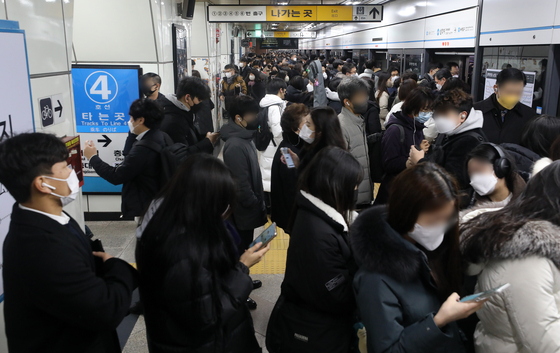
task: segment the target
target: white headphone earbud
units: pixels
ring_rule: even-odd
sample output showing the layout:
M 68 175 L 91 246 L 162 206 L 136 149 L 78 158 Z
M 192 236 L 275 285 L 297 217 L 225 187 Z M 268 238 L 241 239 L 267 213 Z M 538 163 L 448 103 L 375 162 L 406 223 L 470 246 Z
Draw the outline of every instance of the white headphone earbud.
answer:
M 348 101 L 347 103 L 346 101 L 346 105 L 349 105 Z
M 239 122 L 240 120 L 241 122 L 241 118 L 237 118 Z

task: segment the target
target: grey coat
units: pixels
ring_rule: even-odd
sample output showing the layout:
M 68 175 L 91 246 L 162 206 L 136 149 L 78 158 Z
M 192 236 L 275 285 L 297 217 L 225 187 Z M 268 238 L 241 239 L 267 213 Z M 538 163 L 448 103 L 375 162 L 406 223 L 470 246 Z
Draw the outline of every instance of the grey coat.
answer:
M 373 189 L 371 184 L 370 175 L 369 155 L 368 151 L 367 142 L 364 119 L 360 116 L 357 116 L 345 107 L 343 107 L 340 114 L 338 115 L 340 122 L 344 138 L 349 152 L 356 158 L 363 168 L 364 176 L 363 180 L 360 184 L 358 190 L 358 205 L 363 205 L 370 204 L 373 199 Z
M 254 131 L 247 130 L 232 122 L 223 126 L 220 131 L 221 137 L 225 142 L 223 150 L 223 156 L 224 162 L 232 172 L 237 184 L 237 204 L 234 209 L 233 216 L 237 227 L 242 230 L 250 230 L 261 226 L 266 223 L 266 212 L 262 179 L 256 148 L 253 142 L 253 137 Z

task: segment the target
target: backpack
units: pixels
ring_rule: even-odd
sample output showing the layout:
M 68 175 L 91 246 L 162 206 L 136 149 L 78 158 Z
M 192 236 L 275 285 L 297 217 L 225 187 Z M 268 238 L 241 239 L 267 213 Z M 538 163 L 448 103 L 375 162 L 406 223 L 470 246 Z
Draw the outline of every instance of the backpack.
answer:
M 266 150 L 271 141 L 276 148 L 276 144 L 273 138 L 273 135 L 270 129 L 268 122 L 268 110 L 270 106 L 261 109 L 257 115 L 258 127 L 254 135 L 253 136 L 253 140 L 256 147 L 261 152 Z
M 153 141 L 147 140 L 141 140 L 135 145 L 140 146 L 145 146 L 160 154 L 160 164 L 161 168 L 160 179 L 160 186 L 163 187 L 172 177 L 178 168 L 190 155 L 187 145 L 182 143 L 174 143 L 172 139 L 165 133 L 163 132 L 166 146 L 164 147 Z
M 385 173 L 383 165 L 383 160 L 382 139 L 386 131 L 386 130 L 368 135 L 367 140 L 369 156 L 370 166 L 370 177 L 373 182 L 378 183 L 382 182 Z M 405 135 L 403 126 L 397 124 L 393 124 L 398 127 L 400 131 L 400 143 L 403 144 L 404 143 Z
M 435 163 L 441 166 L 445 163 L 445 158 L 444 147 L 452 141 L 444 142 L 445 138 L 449 136 L 445 134 L 439 134 L 435 141 L 430 147 L 429 152 L 427 156 L 431 162 Z M 480 143 L 487 141 L 486 137 L 474 130 L 472 130 L 462 133 L 466 136 L 470 136 L 476 138 Z

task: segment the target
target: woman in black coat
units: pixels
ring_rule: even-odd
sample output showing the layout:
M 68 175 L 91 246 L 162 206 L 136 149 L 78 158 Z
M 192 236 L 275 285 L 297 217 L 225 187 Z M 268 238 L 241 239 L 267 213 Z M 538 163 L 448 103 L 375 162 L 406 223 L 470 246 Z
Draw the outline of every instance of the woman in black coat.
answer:
M 303 104 L 296 103 L 289 106 L 285 109 L 282 115 L 280 124 L 283 131 L 283 140 L 278 147 L 272 163 L 271 176 L 271 218 L 280 228 L 289 233 L 288 227 L 293 208 L 294 208 L 297 190 L 298 172 L 297 168 L 289 168 L 286 164 L 282 162 L 282 148 L 288 148 L 299 157 L 303 148 L 308 145 L 311 140 L 311 131 L 306 124 L 307 119 L 309 119 L 309 109 Z
M 337 147 L 327 147 L 319 152 L 304 171 L 300 178 L 301 190 L 296 199 L 297 204 L 295 221 L 292 230 L 286 265 L 285 279 L 282 284 L 281 295 L 274 308 L 267 330 L 267 349 L 272 353 L 306 353 L 310 352 L 333 353 L 348 353 L 354 337 L 352 328 L 356 306 L 352 288 L 352 279 L 357 268 L 354 262 L 347 234 L 349 224 L 353 218 L 357 186 L 362 180 L 362 168 L 351 154 Z
M 259 70 L 252 69 L 247 76 L 248 82 L 247 80 L 247 85 L 248 95 L 252 96 L 258 103 L 264 97 L 266 93 L 265 84 L 261 78 Z
M 387 209 L 382 206 L 363 211 L 353 225 L 350 236 L 356 260 L 360 268 L 354 279 L 354 289 L 359 312 L 367 332 L 367 352 L 402 353 L 432 353 L 465 352 L 462 335 L 455 321 L 466 317 L 482 307 L 482 303 L 459 303 L 459 295 L 454 292 L 461 287 L 461 262 L 458 245 L 458 192 L 455 180 L 440 167 L 432 163 L 423 163 L 399 174 L 393 182 Z
M 138 244 L 136 258 L 141 279 L 140 296 L 144 306 L 148 345 L 150 353 L 204 353 L 208 352 L 249 353 L 262 352 L 255 337 L 252 319 L 248 308 L 245 303 L 252 289 L 249 267 L 257 263 L 270 247 L 257 251 L 259 244 L 246 251 L 241 257 L 237 254 L 234 238 L 239 236 L 228 231 L 224 221 L 231 214 L 236 192 L 236 184 L 229 169 L 215 157 L 197 153 L 186 160 L 147 211 L 137 233 L 140 237 Z

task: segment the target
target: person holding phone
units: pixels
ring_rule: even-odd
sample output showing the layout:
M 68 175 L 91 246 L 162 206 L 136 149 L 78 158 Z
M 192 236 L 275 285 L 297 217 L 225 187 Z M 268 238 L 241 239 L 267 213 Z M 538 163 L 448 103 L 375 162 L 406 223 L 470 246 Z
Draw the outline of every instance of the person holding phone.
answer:
M 282 152 L 285 147 L 299 156 L 303 148 L 313 142 L 312 134 L 314 133 L 306 124 L 307 119 L 309 119 L 309 110 L 304 104 L 296 103 L 287 107 L 283 112 L 280 123 L 283 132 L 282 133 L 283 140 L 278 147 L 272 163 L 271 174 L 271 219 L 281 228 L 287 232 L 289 232 L 288 226 L 294 205 L 297 191 L 298 172 L 296 168 L 291 168 L 282 162 Z
M 531 178 L 522 194 L 500 210 L 493 212 L 487 212 L 473 219 L 462 226 L 461 248 L 465 260 L 469 263 L 468 274 L 479 276 L 475 292 L 482 292 L 509 282 L 509 287 L 500 294 L 489 299 L 489 305 L 484 307 L 477 315 L 480 319 L 474 336 L 476 353 L 502 352 L 507 353 L 528 352 L 537 353 L 560 352 L 560 176 L 560 161 L 555 161 Z
M 459 199 L 456 181 L 440 167 L 432 163 L 422 163 L 399 174 L 393 182 L 387 207 L 379 206 L 363 211 L 352 226 L 350 237 L 356 260 L 360 268 L 354 279 L 353 285 L 359 312 L 367 332 L 367 351 L 392 353 L 403 352 L 431 353 L 467 352 L 456 321 L 467 317 L 481 308 L 483 303 L 460 303 L 459 293 L 462 277 L 458 230 L 458 215 Z
M 239 239 L 238 235 L 231 232 L 225 221 L 235 209 L 236 183 L 231 172 L 223 162 L 207 154 L 195 154 L 186 160 L 149 208 L 140 227 L 141 231 L 136 252 L 136 259 L 141 279 L 140 296 L 144 306 L 148 345 L 150 353 L 183 352 L 207 352 L 260 353 L 261 349 L 256 340 L 251 315 L 245 303 L 253 287 L 248 268 L 260 261 L 269 249 L 268 246 L 258 250 L 262 244 L 258 244 L 239 255 L 236 244 Z
M 347 233 L 350 224 L 354 217 L 358 186 L 363 178 L 363 170 L 360 164 L 349 152 L 337 147 L 326 147 L 318 153 L 303 172 L 299 180 L 300 191 L 296 198 L 295 220 L 292 229 L 287 257 L 285 277 L 281 288 L 281 295 L 277 302 L 270 318 L 267 330 L 267 349 L 272 353 L 305 353 L 310 352 L 333 353 L 348 353 L 353 339 L 352 327 L 356 305 L 351 285 L 354 274 L 357 269 L 352 254 Z

